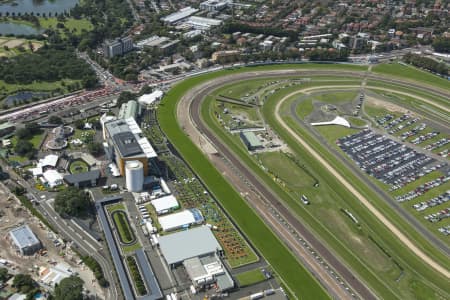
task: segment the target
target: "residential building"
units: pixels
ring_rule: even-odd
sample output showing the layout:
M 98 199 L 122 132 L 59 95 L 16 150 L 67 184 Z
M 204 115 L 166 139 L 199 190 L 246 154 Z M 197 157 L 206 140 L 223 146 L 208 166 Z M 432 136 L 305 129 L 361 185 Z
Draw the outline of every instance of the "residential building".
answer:
M 226 51 L 217 51 L 212 54 L 211 59 L 213 62 L 217 62 L 220 60 L 233 60 L 239 57 L 240 53 L 240 51 L 238 50 L 230 50 Z
M 233 1 L 225 0 L 208 0 L 201 3 L 200 4 L 200 9 L 205 10 L 211 12 L 219 11 L 224 9 Z
M 105 56 L 111 58 L 118 55 L 122 55 L 127 53 L 133 50 L 134 44 L 133 46 L 133 41 L 131 37 L 127 36 L 127 37 L 117 39 L 104 45 L 104 52 Z

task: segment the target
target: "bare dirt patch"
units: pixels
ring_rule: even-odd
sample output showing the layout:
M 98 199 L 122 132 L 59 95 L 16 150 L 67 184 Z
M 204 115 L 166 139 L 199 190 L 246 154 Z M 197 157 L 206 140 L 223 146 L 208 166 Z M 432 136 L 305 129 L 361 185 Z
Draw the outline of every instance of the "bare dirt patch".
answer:
M 43 45 L 42 43 L 34 42 L 32 42 L 33 49 L 33 53 L 34 52 L 41 48 Z
M 3 44 L 3 46 L 6 46 L 10 48 L 15 48 L 20 46 L 24 44 L 24 40 L 22 39 L 12 39 L 14 40 L 9 40 L 9 41 Z
M 411 113 L 410 111 L 405 108 L 399 106 L 390 102 L 374 97 L 366 95 L 366 102 L 371 105 L 377 107 L 383 108 L 389 111 L 402 113 L 403 114 L 407 113 Z

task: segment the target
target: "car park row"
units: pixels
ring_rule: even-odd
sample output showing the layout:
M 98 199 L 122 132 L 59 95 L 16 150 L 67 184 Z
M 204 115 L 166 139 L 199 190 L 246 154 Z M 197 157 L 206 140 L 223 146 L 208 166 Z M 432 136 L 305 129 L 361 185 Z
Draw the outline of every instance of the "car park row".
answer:
M 419 179 L 427 174 L 440 169 L 446 166 L 446 164 L 437 163 L 435 159 L 406 146 L 387 137 L 377 134 L 372 131 L 367 129 L 355 134 L 343 137 L 337 141 L 338 146 L 355 161 L 358 166 L 365 172 L 386 184 L 390 185 L 390 191 L 399 189 L 407 184 Z

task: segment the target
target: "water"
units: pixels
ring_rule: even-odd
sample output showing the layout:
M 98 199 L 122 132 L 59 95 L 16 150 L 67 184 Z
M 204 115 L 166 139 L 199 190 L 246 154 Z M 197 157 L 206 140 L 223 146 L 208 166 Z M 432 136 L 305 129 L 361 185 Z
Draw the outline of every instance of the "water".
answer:
M 6 22 L 0 22 L 0 35 L 7 35 L 11 34 L 16 35 L 37 35 L 43 32 L 44 31 L 43 29 L 39 29 L 28 25 Z
M 78 0 L 14 0 L 14 3 L 0 4 L 0 11 L 4 16 L 6 12 L 18 14 L 19 13 L 23 14 L 32 12 L 35 14 L 41 14 L 45 13 L 45 14 L 58 12 L 59 13 L 66 11 L 68 11 L 75 6 L 78 2 Z
M 4 101 L 4 103 L 9 104 L 7 105 L 12 106 L 14 105 L 14 101 L 17 101 L 18 105 L 21 101 L 33 99 L 31 98 L 35 97 L 48 97 L 49 93 L 39 92 L 21 91 L 23 92 L 19 92 L 14 95 L 11 95 L 7 97 Z

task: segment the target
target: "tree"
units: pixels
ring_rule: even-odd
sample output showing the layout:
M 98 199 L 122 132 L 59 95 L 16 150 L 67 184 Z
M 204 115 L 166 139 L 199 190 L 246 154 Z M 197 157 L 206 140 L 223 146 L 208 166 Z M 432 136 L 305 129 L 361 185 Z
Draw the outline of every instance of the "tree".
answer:
M 25 128 L 20 128 L 15 131 L 15 136 L 20 140 L 27 139 L 31 136 L 29 131 Z
M 0 268 L 0 282 L 4 282 L 8 280 L 9 276 L 8 271 L 6 268 Z
M 80 300 L 84 299 L 83 292 L 83 280 L 76 276 L 70 276 L 70 277 L 63 279 L 59 284 L 55 286 L 54 293 L 54 298 L 60 300 Z
M 34 282 L 30 275 L 26 274 L 18 274 L 14 276 L 14 277 L 12 286 L 18 289 L 21 293 L 25 293 L 25 294 L 32 290 L 34 287 Z
M 50 116 L 48 120 L 49 123 L 54 124 L 60 125 L 63 124 L 63 120 L 60 117 L 56 116 L 52 115 L 54 116 Z
M 85 125 L 85 123 L 82 119 L 78 119 L 74 122 L 74 126 L 78 129 L 83 129 Z
M 33 145 L 30 141 L 21 139 L 19 139 L 16 144 L 14 148 L 15 153 L 21 156 L 25 156 L 31 159 L 34 155 L 36 149 L 34 149 Z
M 434 40 L 432 45 L 435 51 L 440 52 L 446 53 L 450 53 L 450 38 L 438 38 Z
M 123 103 L 129 102 L 128 101 L 136 99 L 136 95 L 134 93 L 127 91 L 123 91 L 119 96 L 117 101 L 117 105 L 120 107 Z
M 59 191 L 55 198 L 54 205 L 55 210 L 62 216 L 82 216 L 87 210 L 90 204 L 89 195 L 82 190 L 75 187 L 70 187 L 64 190 Z
M 30 122 L 25 125 L 25 128 L 30 134 L 31 135 L 39 134 L 41 130 L 40 125 L 35 122 Z
M 103 154 L 103 147 L 101 143 L 98 142 L 88 143 L 88 150 L 92 155 L 97 156 Z

